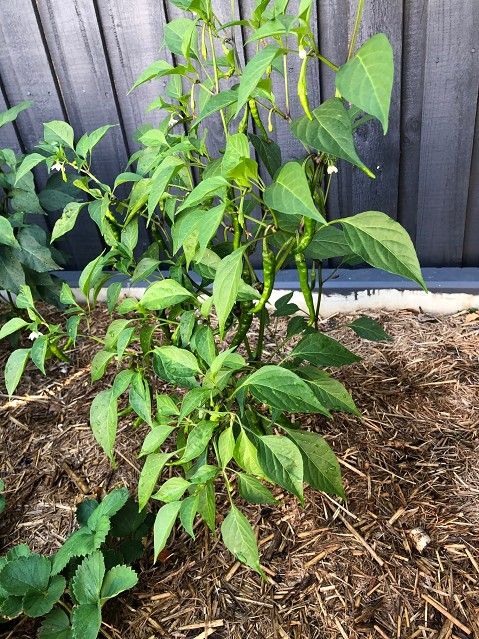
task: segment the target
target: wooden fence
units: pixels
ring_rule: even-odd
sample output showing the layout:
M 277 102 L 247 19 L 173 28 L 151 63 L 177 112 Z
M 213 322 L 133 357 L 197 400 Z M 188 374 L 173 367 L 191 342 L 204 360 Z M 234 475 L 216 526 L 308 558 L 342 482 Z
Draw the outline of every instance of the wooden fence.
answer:
M 396 70 L 389 132 L 385 138 L 373 122 L 357 138 L 361 158 L 376 168 L 377 180 L 371 181 L 358 170 L 341 166 L 330 200 L 330 215 L 334 217 L 372 209 L 385 211 L 402 223 L 414 238 L 423 266 L 479 266 L 479 117 L 477 113 L 479 77 L 479 0 L 366 0 L 361 40 L 380 30 L 388 34 L 395 52 Z M 21 114 L 15 126 L 9 125 L 0 131 L 0 145 L 29 150 L 42 135 L 42 122 L 54 119 L 68 119 L 78 134 L 110 122 L 120 124 L 102 142 L 97 154 L 97 166 L 104 180 L 123 170 L 129 154 L 134 151 L 133 134 L 140 123 L 156 119 L 152 113 L 145 117 L 145 107 L 161 92 L 162 84 L 154 82 L 127 96 L 127 92 L 141 71 L 159 55 L 165 21 L 180 14 L 173 5 L 157 0 L 0 0 L 0 111 L 25 99 L 34 100 L 34 107 Z M 338 63 L 344 60 L 357 0 L 317 0 L 315 10 L 318 40 L 324 53 Z M 85 221 L 70 235 L 67 248 L 73 253 L 70 268 L 79 268 L 98 253 L 101 241 L 92 223 Z M 310 69 L 313 88 L 312 101 L 331 95 L 333 79 L 329 70 Z M 275 134 L 285 156 L 294 157 L 300 150 L 281 121 L 276 123 Z M 215 0 L 225 21 L 232 18 L 229 0 Z M 244 16 L 255 0 L 236 0 L 237 11 Z M 292 62 L 291 74 L 299 72 Z

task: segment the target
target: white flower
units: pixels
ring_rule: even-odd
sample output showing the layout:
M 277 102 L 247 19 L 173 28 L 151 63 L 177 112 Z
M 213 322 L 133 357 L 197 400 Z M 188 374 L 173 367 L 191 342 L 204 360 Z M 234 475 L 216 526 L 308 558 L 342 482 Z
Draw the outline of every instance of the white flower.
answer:
M 53 169 L 51 170 L 62 171 L 63 169 L 63 164 L 60 162 L 58 161 L 54 163 L 51 168 Z
M 173 116 L 175 115 L 171 115 L 169 120 L 168 125 L 171 127 L 175 125 L 179 120 L 178 120 Z
M 29 336 L 29 340 L 33 341 L 39 337 L 43 334 L 37 331 L 32 331 Z
M 327 170 L 327 174 L 330 175 L 335 174 L 333 173 L 338 173 L 338 168 L 334 165 L 328 165 Z
M 298 55 L 299 53 L 299 58 L 302 60 L 304 60 L 307 56 L 306 50 L 301 46 L 299 46 Z

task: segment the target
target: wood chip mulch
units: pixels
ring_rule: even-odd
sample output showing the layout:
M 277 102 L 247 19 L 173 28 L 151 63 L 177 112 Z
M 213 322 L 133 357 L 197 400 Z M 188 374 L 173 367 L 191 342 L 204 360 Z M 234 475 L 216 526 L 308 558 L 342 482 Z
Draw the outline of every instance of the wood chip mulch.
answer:
M 363 414 L 362 418 L 337 414 L 332 421 L 307 415 L 303 426 L 322 432 L 339 456 L 348 497 L 346 505 L 308 489 L 304 508 L 286 494 L 277 508 L 241 505 L 256 524 L 267 581 L 235 562 L 220 541 L 198 525 L 196 542 L 177 531 L 158 565 L 151 565 L 151 547 L 141 565 L 141 579 L 135 590 L 105 608 L 104 636 L 113 639 L 367 639 L 465 639 L 479 636 L 479 314 L 470 311 L 443 318 L 406 311 L 374 314 L 394 338 L 390 343 L 364 342 L 343 326 L 347 317 L 331 317 L 320 327 L 362 355 L 364 360 L 339 372 Z M 140 466 L 137 456 L 143 433 L 133 430 L 130 421 L 122 420 L 118 440 L 118 469 L 112 470 L 92 438 L 88 424 L 89 403 L 100 387 L 89 384 L 89 365 L 94 347 L 87 345 L 75 354 L 69 366 L 55 364 L 46 379 L 32 369 L 11 400 L 0 394 L 0 474 L 7 486 L 7 510 L 0 520 L 0 554 L 17 542 L 27 542 L 35 551 L 54 552 L 74 526 L 74 506 L 87 496 L 96 496 L 120 484 L 135 489 Z M 36 625 L 26 620 L 17 620 L 0 627 L 2 639 L 34 638 Z M 226 512 L 227 499 L 218 495 L 218 524 Z M 100 310 L 93 326 L 103 327 L 107 316 Z

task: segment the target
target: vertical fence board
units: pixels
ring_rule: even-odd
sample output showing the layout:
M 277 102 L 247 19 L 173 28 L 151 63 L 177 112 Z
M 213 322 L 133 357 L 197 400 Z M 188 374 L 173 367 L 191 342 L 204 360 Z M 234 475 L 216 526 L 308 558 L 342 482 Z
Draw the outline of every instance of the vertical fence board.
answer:
M 431 2 L 428 6 L 427 40 L 425 65 L 418 204 L 417 249 L 424 265 L 461 265 L 465 224 L 468 189 L 479 78 L 478 52 L 479 48 L 479 3 L 466 0 L 455 0 L 453 12 L 447 3 Z
M 465 234 L 463 252 L 463 259 L 462 266 L 477 266 L 478 262 L 479 242 L 479 109 L 477 109 L 473 154 L 472 155 L 471 169 L 469 185 L 468 201 L 466 217 Z

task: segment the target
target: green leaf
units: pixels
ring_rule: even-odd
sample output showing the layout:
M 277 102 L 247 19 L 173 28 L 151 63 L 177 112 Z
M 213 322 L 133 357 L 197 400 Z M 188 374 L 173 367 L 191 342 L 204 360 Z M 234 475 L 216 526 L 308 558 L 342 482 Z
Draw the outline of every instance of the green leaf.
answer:
M 309 485 L 318 490 L 321 490 L 329 494 L 345 497 L 340 468 L 336 456 L 327 443 L 322 437 L 315 433 L 292 429 L 288 429 L 288 435 L 299 449 L 303 458 L 304 466 L 304 479 Z
M 163 77 L 169 75 L 184 75 L 187 69 L 185 66 L 179 65 L 173 66 L 164 60 L 159 60 L 154 62 L 144 70 L 128 92 L 129 93 L 139 86 L 151 80 Z
M 66 580 L 62 575 L 57 575 L 52 577 L 45 591 L 32 590 L 26 593 L 23 600 L 23 611 L 28 617 L 35 618 L 48 614 L 64 593 L 66 586 Z
M 182 501 L 179 513 L 179 517 L 181 524 L 186 532 L 194 539 L 195 539 L 193 527 L 195 517 L 198 511 L 199 501 L 199 496 L 195 494 L 188 497 Z
M 100 350 L 95 354 L 91 363 L 91 380 L 94 381 L 101 379 L 105 373 L 107 367 L 109 363 L 115 355 L 116 353 L 104 350 Z
M 237 99 L 237 89 L 232 90 L 221 91 L 220 93 L 212 95 L 203 106 L 199 115 L 192 124 L 192 129 L 195 129 L 204 119 L 217 112 L 235 103 Z
M 183 398 L 178 419 L 178 422 L 181 422 L 195 410 L 204 405 L 211 396 L 211 392 L 208 388 L 196 387 L 186 393 Z
M 157 348 L 153 351 L 155 372 L 165 381 L 174 382 L 190 385 L 200 371 L 197 359 L 190 351 L 173 346 L 162 346 Z
M 100 392 L 93 400 L 90 409 L 90 424 L 94 437 L 112 463 L 113 461 L 113 455 L 117 429 L 118 419 L 118 413 L 117 396 L 112 388 Z
M 255 477 L 241 473 L 238 473 L 238 486 L 241 497 L 250 503 L 257 504 L 264 504 L 275 505 L 277 502 L 270 490 L 265 486 Z
M 14 235 L 13 228 L 9 220 L 1 215 L 0 216 L 0 244 L 18 247 L 18 243 Z
M 392 337 L 385 331 L 379 322 L 367 316 L 362 315 L 347 325 L 361 338 L 373 341 L 391 341 Z
M 367 113 L 377 118 L 381 123 L 385 134 L 387 133 L 390 102 L 393 83 L 394 70 L 393 51 L 386 34 L 378 33 L 369 38 L 349 61 L 340 68 L 336 74 L 336 87 L 344 98 Z
M 245 247 L 241 247 L 222 259 L 217 269 L 213 285 L 213 302 L 215 306 L 218 318 L 220 337 L 224 336 L 226 322 L 237 298 L 243 265 L 243 256 Z
M 105 517 L 110 518 L 120 511 L 129 499 L 129 491 L 125 488 L 116 488 L 106 495 L 104 498 L 89 517 L 87 523 L 90 530 L 95 531 L 101 524 L 101 522 Z
M 217 441 L 218 453 L 219 458 L 218 460 L 224 470 L 233 457 L 235 448 L 236 442 L 233 431 L 233 427 L 229 426 L 224 430 L 220 434 Z
M 347 241 L 352 251 L 372 266 L 399 275 L 416 282 L 426 291 L 427 290 L 413 244 L 406 230 L 397 222 L 382 212 L 374 211 L 367 211 L 350 217 L 342 218 L 341 223 Z
M 179 303 L 191 297 L 193 295 L 173 279 L 165 279 L 154 283 L 147 288 L 140 301 L 141 306 L 149 310 L 162 310 Z
M 175 18 L 166 24 L 164 30 L 164 41 L 168 49 L 175 55 L 181 55 L 188 59 L 191 55 L 195 53 L 195 43 L 193 36 L 197 34 L 196 28 L 197 22 L 187 18 Z
M 19 260 L 26 266 L 32 270 L 41 273 L 53 270 L 60 270 L 60 266 L 53 260 L 50 250 L 46 245 L 40 242 L 35 227 L 29 226 L 21 229 L 16 237 L 20 245 L 20 249 L 14 249 Z
M 153 498 L 166 503 L 179 500 L 190 486 L 190 482 L 182 477 L 178 476 L 176 477 L 172 477 L 162 484 L 158 492 L 153 497 Z
M 275 210 L 288 215 L 298 215 L 317 220 L 322 223 L 327 223 L 317 210 L 311 196 L 304 169 L 298 162 L 291 161 L 286 163 L 279 171 L 276 175 L 274 182 L 265 189 L 263 196 L 264 202 L 270 209 Z
M 154 491 L 156 484 L 164 466 L 174 453 L 152 453 L 147 456 L 139 477 L 138 486 L 138 492 L 139 510 L 141 511 L 145 507 Z
M 76 531 L 68 537 L 63 545 L 53 557 L 52 574 L 57 574 L 62 571 L 72 558 L 76 557 L 80 557 L 91 554 L 101 546 L 106 540 L 110 527 L 110 519 L 106 516 L 102 516 L 97 520 L 94 532 L 88 527 L 84 527 Z
M 20 287 L 25 284 L 25 274 L 21 262 L 10 247 L 0 247 L 0 289 L 4 289 L 13 293 L 17 293 Z
M 51 564 L 49 558 L 36 554 L 27 555 L 8 562 L 3 568 L 0 573 L 0 584 L 1 588 L 10 594 L 16 596 L 22 596 L 31 590 L 41 592 L 43 592 L 47 590 L 51 572 Z
M 215 422 L 203 420 L 192 429 L 188 436 L 184 453 L 178 463 L 183 464 L 200 456 L 206 448 L 211 438 L 216 425 L 218 425 Z
M 48 143 L 58 143 L 62 146 L 66 146 L 73 149 L 74 139 L 74 132 L 71 126 L 67 122 L 55 120 L 45 123 L 44 124 L 44 140 Z
M 361 415 L 360 414 L 350 394 L 341 382 L 333 378 L 325 372 L 319 369 L 309 366 L 298 368 L 298 373 L 305 379 L 319 401 L 330 410 L 343 411 L 357 415 Z
M 268 45 L 259 51 L 245 66 L 238 89 L 237 106 L 235 116 L 236 118 L 253 93 L 260 81 L 263 75 L 276 57 L 283 54 L 284 50 L 274 45 Z
M 263 574 L 260 563 L 258 547 L 255 535 L 252 526 L 244 515 L 233 504 L 230 511 L 222 523 L 221 530 L 223 541 L 228 549 L 238 560 L 247 565 L 260 574 Z
M 65 612 L 59 608 L 55 608 L 46 616 L 41 625 L 38 635 L 39 639 L 72 639 L 70 623 L 69 619 Z
M 28 322 L 23 319 L 18 317 L 13 317 L 0 327 L 0 340 L 16 332 L 22 328 L 28 325 Z
M 7 124 L 14 121 L 21 112 L 28 108 L 32 106 L 33 103 L 30 101 L 22 101 L 22 102 L 12 107 L 5 111 L 0 114 L 0 128 Z
M 157 452 L 160 447 L 171 433 L 174 429 L 172 427 L 162 424 L 158 425 L 155 425 L 145 438 L 139 455 L 140 457 L 152 453 Z
M 216 511 L 215 490 L 214 483 L 211 481 L 201 487 L 198 493 L 198 513 L 207 525 L 211 532 L 215 532 L 216 526 Z
M 259 462 L 267 477 L 298 497 L 302 502 L 303 498 L 303 460 L 300 452 L 297 447 L 286 437 L 279 435 L 266 435 L 258 438 L 258 456 Z
M 131 278 L 131 283 L 135 283 L 147 278 L 157 269 L 159 264 L 159 260 L 153 258 L 145 257 L 140 260 L 136 266 Z
M 294 359 L 305 360 L 317 366 L 341 366 L 354 363 L 360 360 L 360 358 L 334 339 L 322 333 L 316 332 L 305 336 L 290 353 L 288 357 Z
M 209 326 L 201 325 L 196 330 L 193 336 L 194 342 L 194 349 L 197 354 L 206 364 L 211 365 L 212 362 L 216 355 L 216 346 L 213 332 Z
M 225 207 L 225 203 L 220 204 L 207 210 L 201 209 L 195 209 L 189 210 L 177 217 L 171 231 L 173 242 L 173 253 L 176 254 L 180 247 L 184 246 L 187 241 L 194 237 L 196 238 L 196 243 L 201 251 L 195 256 L 196 260 L 201 259 L 203 253 L 211 239 L 215 235 L 224 215 Z
M 78 215 L 82 209 L 88 203 L 70 202 L 65 207 L 61 216 L 55 223 L 51 237 L 51 243 L 57 239 L 74 228 Z
M 86 133 L 81 137 L 76 146 L 76 153 L 82 157 L 86 159 L 88 153 L 98 144 L 109 130 L 118 125 L 105 125 L 98 128 L 90 133 Z
M 124 565 L 115 566 L 107 572 L 104 578 L 101 590 L 100 596 L 102 603 L 107 600 L 117 596 L 121 593 L 134 587 L 138 582 L 138 575 L 130 566 Z
M 225 189 L 228 185 L 227 180 L 223 177 L 218 175 L 204 179 L 191 191 L 177 210 L 177 214 L 186 209 L 196 206 L 202 202 L 210 199 L 215 195 L 223 194 Z
M 46 157 L 38 153 L 32 153 L 27 155 L 26 155 L 17 170 L 15 176 L 15 185 L 29 172 L 36 166 L 42 162 L 46 161 Z
M 152 427 L 153 425 L 151 414 L 151 397 L 149 384 L 143 377 L 141 373 L 138 370 L 133 377 L 129 393 L 129 401 L 130 405 L 138 416 L 145 422 Z
M 154 561 L 156 561 L 160 553 L 165 547 L 174 525 L 182 504 L 180 501 L 174 501 L 166 504 L 160 508 L 157 514 L 154 525 Z
M 171 180 L 184 164 L 183 160 L 175 156 L 168 156 L 160 164 L 152 175 L 151 186 L 148 198 L 148 222 L 150 221 L 154 213 L 154 211 Z
M 98 602 L 100 598 L 100 592 L 105 572 L 105 565 L 102 552 L 97 551 L 84 559 L 76 571 L 72 581 L 72 592 L 78 604 L 94 604 Z
M 370 177 L 375 178 L 374 174 L 370 171 L 358 157 L 354 143 L 352 123 L 347 111 L 342 102 L 339 98 L 331 98 L 312 111 L 314 117 L 312 121 L 305 116 L 292 122 L 292 131 L 296 138 L 311 147 L 319 151 L 325 152 L 335 157 L 343 159 L 360 168 Z
M 45 375 L 45 360 L 49 345 L 49 340 L 47 335 L 41 335 L 33 342 L 30 353 L 30 357 L 32 361 L 39 370 Z
M 20 289 L 16 298 L 15 304 L 18 308 L 35 310 L 35 307 L 30 287 L 27 285 L 23 285 Z
M 350 257 L 353 255 L 342 230 L 334 226 L 322 226 L 315 234 L 310 244 L 304 253 L 308 259 L 324 260 L 337 257 Z
M 101 612 L 100 603 L 94 604 L 82 604 L 74 607 L 72 613 L 72 635 L 73 639 L 97 639 L 101 624 Z
M 30 349 L 17 349 L 11 353 L 6 363 L 4 371 L 5 385 L 9 396 L 12 396 L 17 387 L 23 374 L 30 353 Z
M 248 473 L 260 477 L 264 477 L 265 475 L 261 466 L 258 460 L 258 452 L 256 446 L 251 441 L 243 429 L 241 430 L 236 440 L 236 443 L 234 451 L 234 459 L 239 466 Z
M 250 132 L 248 136 L 256 152 L 272 178 L 274 178 L 282 163 L 281 154 L 281 149 L 274 141 L 264 138 Z
M 292 371 L 276 365 L 267 365 L 260 368 L 243 380 L 240 387 L 246 387 L 259 401 L 267 404 L 273 408 L 283 411 L 305 413 L 318 413 L 329 414 L 326 410 L 318 401 L 305 381 Z

